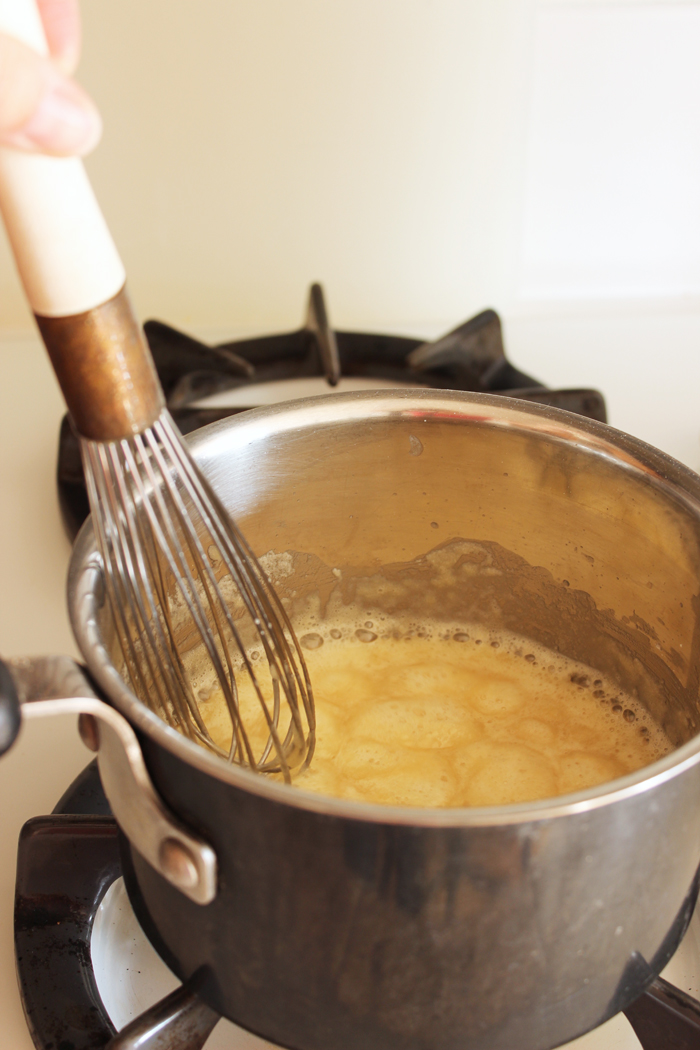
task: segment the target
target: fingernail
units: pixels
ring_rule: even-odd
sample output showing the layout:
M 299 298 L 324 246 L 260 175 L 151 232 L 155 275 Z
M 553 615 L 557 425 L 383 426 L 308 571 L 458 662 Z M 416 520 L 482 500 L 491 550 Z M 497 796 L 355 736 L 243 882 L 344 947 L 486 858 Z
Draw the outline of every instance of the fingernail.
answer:
M 33 115 L 24 126 L 14 131 L 7 139 L 8 143 L 24 149 L 62 155 L 86 155 L 97 143 L 101 135 L 102 127 L 100 116 L 92 101 L 72 80 L 59 80 L 46 91 Z

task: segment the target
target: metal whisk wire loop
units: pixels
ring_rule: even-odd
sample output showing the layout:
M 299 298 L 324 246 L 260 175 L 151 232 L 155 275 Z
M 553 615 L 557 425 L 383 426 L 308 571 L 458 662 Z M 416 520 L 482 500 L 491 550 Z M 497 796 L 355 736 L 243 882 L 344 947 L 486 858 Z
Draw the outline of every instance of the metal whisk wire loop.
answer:
M 122 654 L 123 672 L 136 695 L 170 725 L 227 760 L 261 772 L 281 774 L 287 783 L 311 761 L 315 737 L 315 714 L 311 686 L 301 650 L 286 612 L 250 547 L 193 461 L 166 409 L 151 427 L 138 435 L 113 442 L 81 441 L 88 491 L 97 541 L 104 561 L 106 588 Z M 223 696 L 230 723 L 230 744 L 215 740 L 203 714 L 202 701 L 217 688 Z M 250 701 L 243 711 L 241 682 L 257 701 L 251 726 Z

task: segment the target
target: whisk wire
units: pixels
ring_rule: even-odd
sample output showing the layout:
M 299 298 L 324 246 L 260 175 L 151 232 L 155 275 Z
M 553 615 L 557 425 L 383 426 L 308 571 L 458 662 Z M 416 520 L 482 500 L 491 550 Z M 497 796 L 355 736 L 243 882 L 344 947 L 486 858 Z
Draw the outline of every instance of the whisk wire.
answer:
M 152 538 L 158 549 L 164 556 L 174 577 L 181 580 L 180 591 L 199 630 L 222 686 L 227 684 L 224 668 L 209 632 L 206 616 L 200 600 L 188 562 L 181 545 L 184 537 L 175 534 L 173 508 L 166 506 L 163 496 L 163 487 L 157 484 L 149 459 L 137 436 L 134 440 L 135 447 L 139 451 L 142 465 L 151 484 L 147 487 L 139 473 L 135 458 L 130 448 L 124 448 L 125 459 L 132 472 L 137 495 L 146 514 L 146 518 L 152 530 Z M 192 690 L 187 682 L 186 695 L 191 714 L 202 733 L 208 735 Z M 165 608 L 169 607 L 170 596 L 164 586 Z M 154 608 L 164 611 L 164 602 Z M 146 522 L 142 514 L 140 519 L 142 527 Z M 178 655 L 177 662 L 181 664 Z
M 256 579 L 254 574 L 236 552 L 224 527 L 228 522 L 222 508 L 216 506 L 217 500 L 202 478 L 191 476 L 191 466 L 188 456 L 178 457 L 181 470 L 178 476 L 182 481 L 199 514 L 212 523 L 211 534 L 216 541 L 221 559 L 235 583 L 249 615 L 253 619 L 264 650 L 273 682 L 281 677 L 285 682 L 288 704 L 292 717 L 285 741 L 280 743 L 278 736 L 279 706 L 270 713 L 267 701 L 258 683 L 258 679 L 244 646 L 239 646 L 246 668 L 257 694 L 261 710 L 265 718 L 272 741 L 278 754 L 286 754 L 293 739 L 298 744 L 304 739 L 302 729 L 301 741 L 297 739 L 298 713 L 295 680 L 290 671 L 289 647 L 283 631 L 261 584 L 265 579 L 257 563 L 249 563 L 258 568 L 260 579 Z M 238 636 L 227 603 L 222 604 L 231 630 Z M 211 574 L 212 584 L 220 595 L 215 577 Z M 177 438 L 173 434 L 175 451 L 179 451 Z M 160 457 L 160 449 L 156 448 L 153 453 Z M 173 446 L 168 445 L 168 450 L 173 452 Z M 206 570 L 210 572 L 208 560 Z
M 308 673 L 291 622 L 252 551 L 193 462 L 167 411 L 163 411 L 152 427 L 132 437 L 105 443 L 82 440 L 82 449 L 97 541 L 103 556 L 108 599 L 122 651 L 125 671 L 136 694 L 171 725 L 226 759 L 262 772 L 281 773 L 285 780 L 308 765 L 315 745 L 315 715 Z M 226 747 L 213 739 L 196 696 L 194 680 L 203 681 L 201 653 L 224 697 L 232 731 Z M 249 680 L 266 728 L 264 743 L 254 746 L 240 704 L 238 680 L 242 674 Z M 254 641 L 262 647 L 265 659 L 254 666 Z M 265 690 L 259 674 L 266 665 L 270 681 Z
M 137 628 L 131 649 L 138 654 L 142 652 L 149 671 L 149 681 L 160 693 L 164 686 L 166 692 L 161 705 L 167 707 L 168 698 L 177 716 L 178 722 L 189 736 L 193 736 L 193 727 L 187 716 L 187 697 L 179 687 L 176 672 L 177 663 L 167 658 L 168 648 L 162 618 L 158 613 L 142 538 L 143 520 L 135 511 L 135 494 L 136 482 L 127 442 L 120 442 L 121 447 L 111 444 L 107 450 L 114 486 L 110 486 L 107 493 L 112 516 L 106 519 L 115 527 L 112 536 L 112 550 L 123 564 L 123 573 L 117 577 L 123 585 L 123 594 L 129 613 L 129 621 Z M 120 453 L 124 456 L 127 470 L 122 468 Z
M 315 719 L 310 682 L 303 658 L 299 660 L 303 673 L 303 679 L 287 637 L 291 638 L 296 654 L 300 655 L 299 645 L 290 621 L 255 556 L 235 524 L 225 513 L 217 497 L 204 478 L 194 477 L 188 486 L 191 462 L 178 433 L 164 413 L 154 429 L 169 430 L 173 442 L 168 447 L 177 454 L 184 481 L 199 512 L 212 522 L 212 531 L 218 541 L 219 550 L 230 574 L 238 584 L 239 591 L 244 597 L 252 593 L 263 619 L 255 621 L 269 662 L 273 682 L 282 682 L 292 717 L 285 743 L 285 749 L 294 740 L 303 747 L 304 733 L 297 696 L 298 688 L 308 725 L 315 730 Z M 311 757 L 314 740 L 307 758 Z M 249 607 L 252 616 L 255 611 Z
M 112 514 L 113 507 L 118 501 L 112 499 L 114 480 L 105 447 L 92 444 L 86 447 L 86 477 L 89 496 L 92 506 L 99 506 L 101 513 L 94 516 L 96 533 L 105 564 L 106 589 L 129 676 L 137 695 L 151 695 L 149 687 L 151 680 L 156 689 L 161 709 L 161 717 L 168 718 L 169 712 L 161 687 L 160 678 L 154 673 L 151 661 L 151 653 L 147 651 L 143 657 L 148 667 L 149 675 L 145 677 L 134 640 L 127 611 L 128 607 L 133 621 L 139 619 L 131 605 L 130 588 L 124 584 L 133 575 L 126 563 L 128 553 L 119 542 L 118 528 L 119 512 Z
M 210 570 L 208 561 L 200 545 L 193 545 L 191 532 L 187 527 L 187 519 L 183 520 L 181 509 L 178 505 L 179 501 L 175 500 L 170 514 L 165 507 L 163 512 L 166 522 L 171 523 L 174 517 L 179 522 L 193 562 L 197 569 L 197 576 L 206 594 L 208 605 L 216 626 L 219 639 L 219 647 L 226 660 L 227 668 L 226 675 L 222 674 L 220 684 L 229 708 L 233 730 L 231 737 L 231 743 L 228 753 L 229 760 L 233 761 L 239 749 L 245 749 L 250 763 L 254 762 L 253 752 L 239 717 L 238 696 L 235 675 L 226 636 L 221 624 L 221 619 L 209 587 L 207 576 Z M 149 463 L 149 470 L 152 484 L 154 476 Z M 164 476 L 169 479 L 169 473 Z M 196 602 L 196 587 L 194 593 Z
M 220 612 L 224 612 L 233 638 L 242 656 L 262 709 L 267 714 L 264 696 L 228 608 L 219 590 L 215 576 L 197 533 L 188 526 L 190 521 L 181 494 L 173 483 L 172 469 L 165 461 L 161 448 L 152 442 L 151 451 L 161 469 L 166 488 L 172 500 L 173 512 L 165 518 L 172 535 L 172 523 L 176 514 L 179 522 L 184 528 L 184 540 L 190 549 L 199 580 L 209 600 L 209 607 L 217 629 L 221 628 Z M 229 647 L 222 628 L 219 632 L 221 644 L 228 663 L 231 679 L 226 678 L 208 620 L 202 606 L 186 559 L 180 559 L 187 580 L 192 590 L 181 590 L 196 621 L 215 668 L 231 714 L 234 731 L 248 754 L 248 762 L 260 768 L 253 755 L 253 751 L 239 715 L 237 696 L 231 688 L 231 683 L 235 678 L 228 654 Z M 156 499 L 162 499 L 160 487 L 156 487 Z M 276 726 L 271 726 L 270 732 L 276 737 Z M 217 597 L 213 603 L 209 586 Z M 149 473 L 154 476 L 149 464 Z

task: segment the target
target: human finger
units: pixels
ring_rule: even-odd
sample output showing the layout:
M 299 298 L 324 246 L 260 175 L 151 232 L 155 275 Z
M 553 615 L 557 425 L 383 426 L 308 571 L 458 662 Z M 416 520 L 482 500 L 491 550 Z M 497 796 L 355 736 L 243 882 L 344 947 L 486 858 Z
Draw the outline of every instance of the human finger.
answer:
M 44 58 L 12 37 L 0 33 L 0 143 L 27 151 L 63 155 L 84 155 L 94 147 L 101 136 L 101 121 L 97 109 L 86 93 L 72 80 L 61 73 L 50 59 Z
M 39 10 L 51 57 L 61 71 L 69 75 L 75 71 L 79 59 L 81 43 L 81 27 L 78 0 L 36 0 Z

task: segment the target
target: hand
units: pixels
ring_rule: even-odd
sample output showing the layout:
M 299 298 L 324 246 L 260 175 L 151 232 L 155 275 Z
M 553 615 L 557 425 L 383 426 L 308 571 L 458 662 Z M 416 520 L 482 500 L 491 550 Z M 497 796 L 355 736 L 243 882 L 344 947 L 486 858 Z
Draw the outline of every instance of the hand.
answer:
M 94 148 L 100 138 L 102 126 L 99 114 L 93 102 L 71 76 L 77 65 L 80 49 L 80 20 L 77 0 L 37 0 L 51 56 L 42 57 L 10 36 L 0 33 L 0 144 L 27 151 L 59 155 L 84 155 Z

